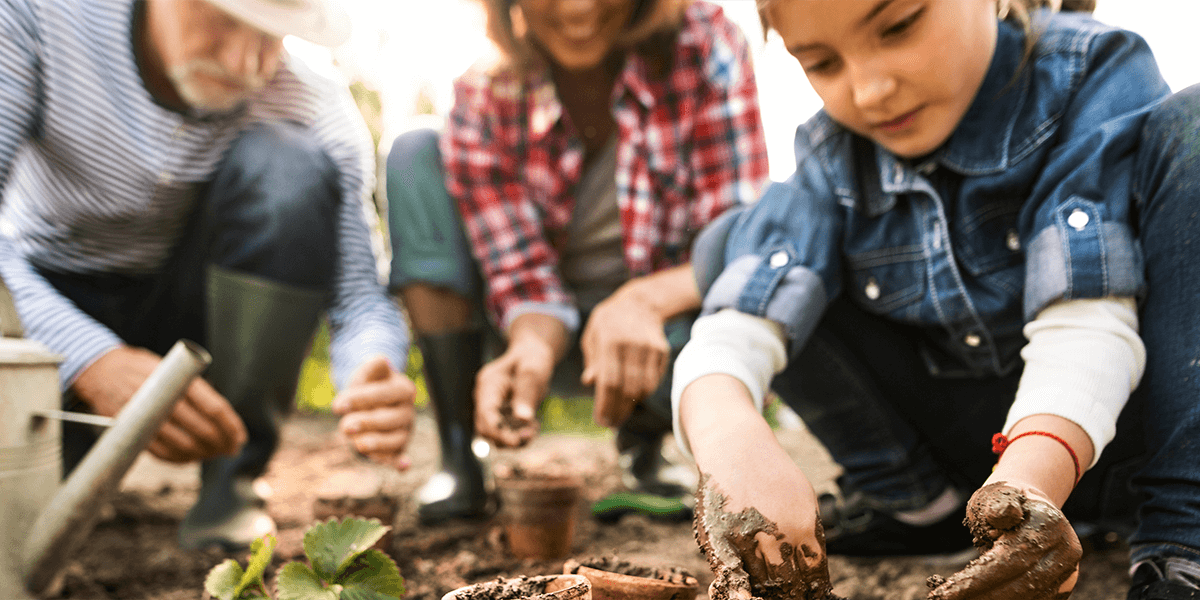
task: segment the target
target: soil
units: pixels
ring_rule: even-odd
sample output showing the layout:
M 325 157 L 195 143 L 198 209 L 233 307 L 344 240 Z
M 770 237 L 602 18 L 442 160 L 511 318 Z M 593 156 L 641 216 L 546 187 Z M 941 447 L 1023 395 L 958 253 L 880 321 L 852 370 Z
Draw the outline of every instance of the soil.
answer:
M 279 525 L 278 544 L 270 576 L 283 563 L 303 558 L 302 540 L 305 529 L 313 522 L 317 492 L 329 478 L 343 472 L 371 468 L 398 502 L 390 551 L 407 583 L 406 600 L 438 600 L 449 590 L 494 579 L 562 573 L 564 560 L 519 560 L 508 555 L 498 518 L 426 528 L 417 524 L 413 492 L 435 471 L 439 455 L 431 415 L 421 412 L 411 450 L 412 468 L 402 473 L 371 467 L 348 450 L 336 432 L 336 421 L 331 415 L 295 414 L 284 428 L 282 446 L 259 486 L 269 493 L 267 508 Z M 120 492 L 106 508 L 81 549 L 68 560 L 58 598 L 192 600 L 203 597 L 203 581 L 208 570 L 228 557 L 245 561 L 245 553 L 228 555 L 219 551 L 183 551 L 176 546 L 176 528 L 197 494 L 198 467 L 166 465 L 144 455 L 123 482 Z M 543 433 L 527 449 L 495 451 L 490 460 L 494 466 L 531 461 L 546 464 L 565 461 L 585 480 L 584 500 L 572 550 L 574 559 L 609 555 L 635 564 L 685 569 L 700 580 L 700 600 L 708 600 L 707 588 L 713 577 L 694 539 L 691 522 L 660 522 L 641 515 L 627 515 L 615 524 L 600 523 L 586 512 L 590 503 L 620 488 L 613 438 Z M 917 600 L 927 596 L 926 578 L 934 574 L 951 575 L 971 557 L 861 559 L 829 558 L 835 594 L 854 600 Z M 1075 597 L 1091 600 L 1122 600 L 1128 588 L 1128 549 L 1116 541 L 1099 546 L 1087 546 Z M 817 442 L 802 427 L 778 430 L 780 441 L 809 474 L 819 492 L 831 490 L 837 470 Z
M 615 556 L 586 558 L 578 561 L 572 561 L 564 566 L 564 571 L 577 574 L 579 567 L 588 567 L 593 569 L 635 577 L 647 578 L 663 581 L 668 583 L 685 585 L 692 583 L 695 579 L 693 574 L 683 567 L 666 565 L 662 566 L 650 566 L 633 563 Z

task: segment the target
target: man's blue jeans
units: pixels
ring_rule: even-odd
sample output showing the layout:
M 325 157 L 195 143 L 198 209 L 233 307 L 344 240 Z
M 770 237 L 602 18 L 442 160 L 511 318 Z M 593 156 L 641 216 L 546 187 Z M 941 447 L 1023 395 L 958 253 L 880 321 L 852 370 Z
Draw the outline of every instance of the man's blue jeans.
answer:
M 152 276 L 86 275 L 40 271 L 50 284 L 89 315 L 114 331 L 126 344 L 164 354 L 182 337 L 206 345 L 206 275 L 209 264 L 297 287 L 327 291 L 331 288 L 336 262 L 336 214 L 340 196 L 337 167 L 319 147 L 311 130 L 289 123 L 260 124 L 244 133 L 231 147 L 212 181 L 201 188 L 191 220 L 164 270 Z M 63 422 L 64 472 L 70 472 L 97 437 L 89 426 Z M 69 393 L 63 402 L 69 406 L 76 403 Z
M 1136 230 L 1144 253 L 1148 291 L 1139 303 L 1140 332 L 1147 349 L 1147 372 L 1118 420 L 1117 436 L 1082 480 L 1063 510 L 1073 522 L 1091 522 L 1128 531 L 1135 512 L 1138 521 L 1130 539 L 1134 561 L 1150 556 L 1182 556 L 1200 563 L 1200 85 L 1178 93 L 1164 102 L 1147 122 L 1136 166 Z M 809 343 L 774 382 L 775 391 L 797 412 L 845 471 L 840 483 L 846 493 L 861 492 L 880 509 L 897 511 L 924 506 L 950 484 L 969 493 L 985 480 L 995 460 L 990 447 L 990 436 L 1001 429 L 1021 374 L 990 378 L 937 378 L 928 374 L 918 348 L 921 331 L 869 315 L 844 298 L 832 304 Z

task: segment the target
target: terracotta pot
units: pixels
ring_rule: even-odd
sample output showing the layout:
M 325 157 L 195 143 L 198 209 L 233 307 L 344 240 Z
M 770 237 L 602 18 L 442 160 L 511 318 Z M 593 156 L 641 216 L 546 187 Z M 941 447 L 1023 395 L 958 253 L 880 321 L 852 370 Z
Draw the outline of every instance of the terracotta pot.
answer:
M 591 600 L 591 584 L 585 576 L 571 574 L 563 574 L 506 579 L 502 578 L 459 588 L 444 595 L 443 600 Z
M 681 569 L 657 569 L 635 565 L 627 562 L 605 559 L 601 560 L 586 560 L 582 563 L 571 559 L 564 564 L 564 573 L 574 573 L 585 576 L 592 584 L 592 600 L 694 600 L 699 590 L 699 581 Z
M 508 540 L 509 549 L 514 556 L 521 558 L 550 559 L 565 557 L 569 554 L 576 526 L 582 486 L 582 481 L 575 477 L 527 477 L 499 478 L 496 483 L 500 504 L 500 514 Z

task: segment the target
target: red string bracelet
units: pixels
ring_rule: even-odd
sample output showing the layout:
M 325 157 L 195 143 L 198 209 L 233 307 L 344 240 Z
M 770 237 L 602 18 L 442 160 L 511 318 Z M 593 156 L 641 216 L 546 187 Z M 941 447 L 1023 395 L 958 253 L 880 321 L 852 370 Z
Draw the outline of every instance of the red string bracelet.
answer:
M 1075 470 L 1075 483 L 1077 484 L 1081 477 L 1081 467 L 1077 454 L 1068 443 L 1062 438 L 1050 432 L 1034 430 L 1036 431 L 1027 431 L 1019 434 L 1010 439 L 1001 433 L 996 433 L 992 439 L 992 449 L 993 453 L 1000 457 L 1012 442 L 1023 437 L 1031 435 L 1038 435 L 1050 438 L 1062 444 L 1068 452 L 1072 458 Z

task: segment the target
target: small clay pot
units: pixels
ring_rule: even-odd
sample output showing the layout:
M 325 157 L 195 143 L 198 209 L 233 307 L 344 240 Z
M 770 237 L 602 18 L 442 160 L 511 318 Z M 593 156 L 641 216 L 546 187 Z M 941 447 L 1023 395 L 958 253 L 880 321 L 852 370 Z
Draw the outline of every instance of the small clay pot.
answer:
M 566 476 L 519 476 L 509 478 L 497 479 L 496 486 L 500 501 L 500 515 L 508 541 L 510 552 L 518 558 L 551 559 L 562 558 L 569 554 L 575 531 L 583 481 L 576 477 Z
M 592 583 L 592 600 L 694 600 L 699 590 L 699 581 L 683 568 L 653 568 L 611 558 L 587 559 L 581 562 L 572 559 L 564 563 L 563 573 L 573 573 L 585 576 Z
M 510 579 L 499 578 L 495 580 L 471 585 L 456 589 L 444 595 L 441 600 L 591 600 L 591 585 L 588 579 L 582 575 L 564 574 L 527 577 L 521 577 Z

